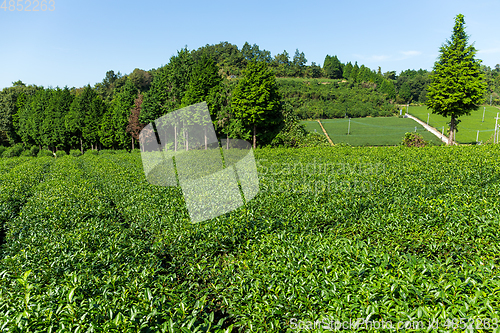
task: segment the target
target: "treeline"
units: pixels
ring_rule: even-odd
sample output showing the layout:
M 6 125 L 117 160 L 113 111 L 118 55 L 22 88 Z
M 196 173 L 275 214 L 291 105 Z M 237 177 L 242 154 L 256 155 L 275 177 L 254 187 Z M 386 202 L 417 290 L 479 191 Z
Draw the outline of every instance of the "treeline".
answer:
M 279 94 L 281 99 L 281 113 L 278 121 L 273 118 L 272 127 L 261 122 L 257 136 L 260 145 L 277 145 L 296 141 L 307 134 L 297 123 L 299 119 L 318 118 L 377 116 L 389 116 L 396 111 L 395 104 L 424 103 L 430 73 L 425 70 L 407 70 L 398 75 L 393 71 L 382 73 L 381 68 L 376 71 L 356 63 L 343 63 L 335 56 L 327 55 L 322 67 L 314 63 L 307 65 L 305 54 L 297 49 L 292 57 L 285 51 L 273 57 L 269 51 L 261 50 L 258 45 L 246 43 L 241 49 L 227 42 L 214 45 L 206 45 L 195 50 L 182 49 L 164 66 L 147 71 L 138 69 L 127 75 L 109 70 L 101 82 L 81 88 L 46 88 L 17 82 L 0 92 L 0 145 L 10 145 L 21 143 L 27 146 L 46 147 L 54 151 L 75 149 L 132 149 L 137 145 L 139 132 L 145 124 L 169 112 L 200 101 L 206 101 L 210 109 L 213 123 L 218 135 L 225 135 L 235 138 L 250 139 L 252 135 L 250 126 L 241 117 L 237 117 L 232 106 L 233 92 L 250 62 L 265 63 L 278 79 Z M 493 98 L 493 103 L 497 103 L 500 84 L 500 69 L 498 65 L 493 70 L 483 66 Z
M 281 96 L 276 95 L 278 106 L 272 115 L 258 115 L 258 121 L 248 119 L 246 110 L 235 112 L 237 108 L 231 106 L 232 95 L 244 77 L 245 69 L 241 73 L 242 77 L 235 80 L 223 75 L 220 67 L 209 52 L 193 51 L 182 49 L 165 66 L 149 71 L 137 69 L 129 75 L 116 74 L 112 71 L 108 71 L 103 81 L 93 87 L 89 85 L 82 88 L 47 88 L 27 85 L 20 81 L 14 83 L 12 87 L 4 89 L 0 92 L 0 119 L 1 143 L 11 145 L 20 143 L 25 147 L 35 146 L 48 148 L 53 151 L 77 149 L 135 149 L 140 131 L 148 123 L 173 110 L 204 101 L 208 104 L 215 130 L 219 136 L 249 140 L 257 136 L 259 145 L 280 145 L 301 141 L 315 144 L 292 113 L 290 107 L 281 101 Z M 271 69 L 266 65 L 259 67 L 263 73 L 255 73 L 257 79 L 256 84 L 262 84 L 262 89 L 275 84 L 277 92 L 276 79 Z M 266 62 L 245 61 L 247 69 L 251 63 L 264 63 Z M 259 76 L 268 78 L 268 82 L 259 82 Z M 325 141 L 318 138 L 318 143 Z
M 488 89 L 485 98 L 487 103 L 494 105 L 500 106 L 500 64 L 496 64 L 494 69 L 492 69 L 488 66 L 481 65 L 481 69 L 485 75 L 485 79 L 488 85 Z

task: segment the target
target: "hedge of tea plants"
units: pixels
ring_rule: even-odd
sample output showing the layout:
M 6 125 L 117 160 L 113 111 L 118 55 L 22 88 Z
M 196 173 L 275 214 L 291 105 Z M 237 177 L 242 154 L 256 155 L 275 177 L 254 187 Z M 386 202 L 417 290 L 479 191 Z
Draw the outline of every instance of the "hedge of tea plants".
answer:
M 143 173 L 140 152 L 129 153 L 31 158 L 21 157 L 0 161 L 0 220 L 3 226 L 0 268 L 0 332 L 291 332 L 301 330 L 322 331 L 321 327 L 296 325 L 328 319 L 341 321 L 361 319 L 368 320 L 438 322 L 443 330 L 459 329 L 459 318 L 466 318 L 481 331 L 499 320 L 500 296 L 500 251 L 498 231 L 500 227 L 500 149 L 493 146 L 411 148 L 402 147 L 370 148 L 337 147 L 293 149 L 263 149 L 255 151 L 259 174 L 260 192 L 252 201 L 232 212 L 208 221 L 191 224 L 180 188 L 149 185 Z

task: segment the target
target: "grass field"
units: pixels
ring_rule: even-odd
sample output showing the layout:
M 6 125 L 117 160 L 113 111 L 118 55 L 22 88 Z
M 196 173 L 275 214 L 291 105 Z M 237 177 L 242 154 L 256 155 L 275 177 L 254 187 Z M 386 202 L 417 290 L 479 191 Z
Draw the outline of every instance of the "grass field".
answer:
M 316 120 L 312 121 L 303 121 L 300 123 L 304 124 L 305 127 L 308 132 L 316 132 L 322 134 L 324 134 L 319 124 Z
M 426 141 L 430 141 L 436 145 L 441 145 L 441 141 L 431 133 L 427 131 L 420 125 L 411 119 L 394 117 L 377 117 L 375 118 L 367 117 L 365 118 L 351 118 L 350 127 L 350 134 L 347 136 L 349 120 L 344 118 L 340 119 L 326 119 L 321 121 L 331 140 L 335 143 L 347 143 L 353 146 L 392 146 L 400 144 L 406 132 L 415 132 L 415 126 L 418 134 L 421 134 Z M 317 121 L 302 121 L 308 131 L 315 131 L 323 133 Z
M 479 141 L 486 142 L 494 134 L 495 118 L 500 110 L 499 108 L 487 106 L 485 108 L 485 114 L 484 123 L 482 120 L 484 107 L 482 105 L 478 111 L 472 112 L 470 116 L 464 116 L 459 118 L 461 121 L 458 126 L 458 130 L 456 134 L 456 141 L 459 143 L 476 143 L 477 132 L 479 129 Z M 429 125 L 435 128 L 441 132 L 444 126 L 445 135 L 451 118 L 446 118 L 436 114 L 432 114 L 425 106 L 410 106 L 409 111 L 410 114 L 427 123 L 428 112 L 429 114 Z M 492 143 L 493 139 L 489 142 Z
M 328 320 L 330 325 L 359 318 L 396 324 L 401 321 L 439 322 L 440 331 L 452 331 L 454 326 L 445 319 L 468 318 L 470 327 L 486 327 L 499 320 L 500 296 L 500 196 L 500 146 L 383 147 L 376 149 L 360 147 L 339 147 L 254 150 L 261 189 L 255 198 L 233 211 L 208 221 L 191 224 L 181 188 L 155 186 L 148 183 L 143 172 L 140 152 L 96 155 L 0 159 L 0 332 L 277 332 L 322 332 L 321 328 L 308 326 L 307 322 Z M 404 331 L 420 332 L 422 328 Z

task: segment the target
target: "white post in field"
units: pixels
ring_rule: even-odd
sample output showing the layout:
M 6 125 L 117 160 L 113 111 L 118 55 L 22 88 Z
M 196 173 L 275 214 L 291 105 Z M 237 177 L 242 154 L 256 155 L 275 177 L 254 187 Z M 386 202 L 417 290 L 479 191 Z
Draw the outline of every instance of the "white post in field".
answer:
M 485 111 L 485 107 L 483 107 L 483 115 L 482 122 L 484 122 Z
M 349 118 L 348 131 L 348 136 L 350 133 L 350 122 L 351 118 Z
M 429 120 L 430 114 L 428 113 L 427 125 L 429 125 Z
M 478 140 L 479 133 L 479 130 L 477 130 L 476 145 L 479 141 Z
M 496 120 L 495 126 L 494 139 L 494 143 L 498 143 L 497 135 L 498 129 L 498 125 L 499 113 L 497 113 L 497 117 L 495 118 Z

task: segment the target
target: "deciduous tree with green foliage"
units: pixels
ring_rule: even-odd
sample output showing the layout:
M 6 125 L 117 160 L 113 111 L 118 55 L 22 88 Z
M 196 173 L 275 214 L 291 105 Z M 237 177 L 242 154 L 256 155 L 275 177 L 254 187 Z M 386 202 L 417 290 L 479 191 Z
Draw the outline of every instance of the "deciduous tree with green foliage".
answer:
M 449 144 L 454 142 L 454 133 L 456 128 L 457 118 L 464 115 L 470 115 L 471 111 L 477 110 L 479 106 L 484 100 L 484 95 L 486 88 L 486 84 L 483 78 L 484 76 L 480 69 L 480 60 L 475 59 L 476 50 L 473 45 L 468 45 L 468 37 L 465 30 L 464 16 L 460 14 L 455 17 L 455 23 L 451 39 L 441 46 L 439 60 L 435 63 L 428 91 L 426 105 L 431 109 L 433 113 L 439 114 L 445 117 L 451 117 Z
M 232 109 L 237 118 L 241 119 L 244 126 L 252 131 L 253 143 L 253 147 L 256 148 L 256 144 L 257 128 L 272 126 L 280 120 L 281 100 L 276 81 L 276 77 L 264 62 L 250 62 L 247 67 L 243 72 L 243 75 L 233 93 L 232 102 Z

